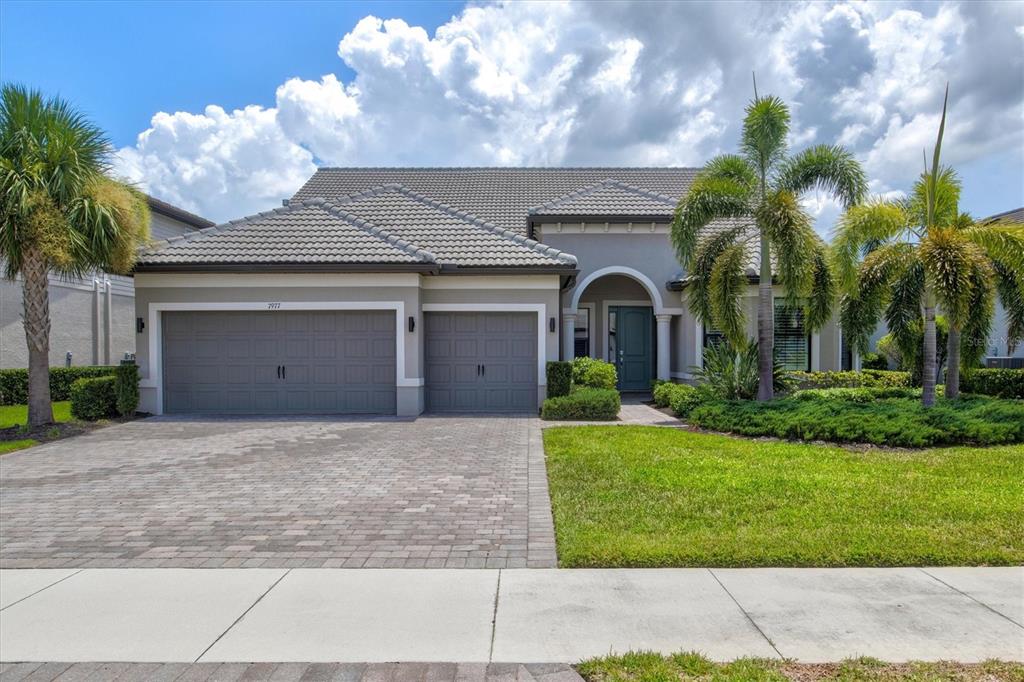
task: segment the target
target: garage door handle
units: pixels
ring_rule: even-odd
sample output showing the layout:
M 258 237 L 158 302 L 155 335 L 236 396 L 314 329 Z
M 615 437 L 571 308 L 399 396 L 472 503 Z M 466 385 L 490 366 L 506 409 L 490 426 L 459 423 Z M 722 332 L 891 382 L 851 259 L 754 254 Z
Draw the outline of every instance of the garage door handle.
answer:
M 480 376 L 481 372 L 481 365 L 478 364 L 476 368 L 477 370 L 477 376 Z
M 280 379 L 281 377 L 281 366 L 277 366 L 277 378 Z
M 484 377 L 486 373 L 486 367 L 485 365 L 481 365 L 481 372 Z
M 286 366 L 281 366 L 281 375 L 283 379 L 286 379 Z

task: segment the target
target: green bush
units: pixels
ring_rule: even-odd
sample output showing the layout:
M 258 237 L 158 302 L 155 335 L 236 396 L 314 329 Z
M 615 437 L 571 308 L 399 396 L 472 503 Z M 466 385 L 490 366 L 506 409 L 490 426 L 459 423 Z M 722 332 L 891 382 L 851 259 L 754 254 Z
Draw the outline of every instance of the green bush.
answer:
M 864 354 L 861 358 L 861 369 L 884 370 L 888 370 L 888 359 L 880 353 L 873 353 L 869 352 Z
M 546 365 L 547 393 L 549 397 L 558 397 L 570 394 L 572 379 L 572 363 L 565 361 L 549 361 Z
M 941 400 L 932 408 L 923 408 L 918 397 L 879 398 L 874 392 L 869 402 L 862 402 L 864 389 L 834 389 L 822 395 L 806 391 L 789 398 L 765 402 L 737 401 L 713 401 L 700 404 L 690 412 L 689 422 L 704 428 L 750 436 L 771 436 L 795 440 L 869 443 L 894 447 L 924 447 L 965 444 L 992 445 L 1024 442 L 1024 401 L 969 397 L 954 401 Z M 894 392 L 901 389 L 883 389 Z
M 704 398 L 699 390 L 693 386 L 685 384 L 679 384 L 668 382 L 660 382 L 654 386 L 653 395 L 655 405 L 659 407 L 670 407 L 677 416 L 684 417 L 688 415 L 691 409 L 701 402 Z
M 621 406 L 619 393 L 615 389 L 597 388 L 578 388 L 568 395 L 546 399 L 543 404 L 541 414 L 542 418 L 548 420 L 569 420 L 610 421 L 616 419 Z
M 962 374 L 960 387 L 963 392 L 968 393 L 993 396 L 1003 398 L 1024 399 L 1024 369 L 1011 369 L 993 368 L 991 369 L 975 369 Z
M 117 367 L 99 366 L 75 366 L 71 367 L 51 367 L 49 377 L 51 396 L 53 402 L 70 400 L 70 384 L 79 379 L 113 375 Z M 28 404 L 28 369 L 5 369 L 0 371 L 0 405 L 13 405 Z
M 115 378 L 116 409 L 121 416 L 125 417 L 135 415 L 139 402 L 139 369 L 133 362 L 126 362 L 117 367 Z
M 865 369 L 859 372 L 853 371 L 830 371 L 808 372 L 795 371 L 787 373 L 789 377 L 795 381 L 800 389 L 855 388 L 859 387 L 874 388 L 909 387 L 911 379 L 910 373 L 901 371 L 873 370 Z
M 702 366 L 691 368 L 695 377 L 708 393 L 722 399 L 752 399 L 756 397 L 760 380 L 758 362 L 758 347 L 756 343 L 752 343 L 739 350 L 735 350 L 727 343 L 709 346 L 704 350 Z M 773 389 L 776 394 L 788 393 L 793 387 L 793 382 L 776 357 L 773 362 Z
M 71 407 L 71 414 L 76 418 L 89 421 L 113 417 L 117 412 L 117 396 L 115 390 L 115 384 L 118 379 L 114 376 L 103 376 L 101 377 L 80 379 L 72 383 L 70 391 Z
M 660 408 L 664 408 L 669 406 L 674 387 L 679 385 L 669 381 L 654 381 L 652 388 L 652 395 L 655 405 Z
M 849 388 L 807 389 L 796 391 L 792 397 L 798 400 L 836 400 L 863 403 L 869 403 L 874 401 L 897 398 L 902 399 L 921 399 L 921 389 L 902 387 L 886 387 L 880 388 L 855 387 Z M 943 395 L 943 386 L 937 386 L 937 395 Z
M 572 362 L 572 379 L 575 386 L 608 389 L 615 389 L 617 385 L 617 373 L 614 365 L 605 361 L 588 357 L 579 357 Z

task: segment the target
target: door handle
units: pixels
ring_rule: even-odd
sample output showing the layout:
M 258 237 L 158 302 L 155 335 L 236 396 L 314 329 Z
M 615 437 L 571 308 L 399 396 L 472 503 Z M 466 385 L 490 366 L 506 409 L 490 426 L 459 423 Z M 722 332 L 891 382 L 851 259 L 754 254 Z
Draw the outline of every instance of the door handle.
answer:
M 281 368 L 282 378 L 285 379 L 286 379 L 286 366 L 283 366 L 282 364 Z
M 486 374 L 486 367 L 485 365 L 481 365 L 482 375 L 485 376 Z
M 277 366 L 277 378 L 280 379 L 281 377 L 281 366 Z

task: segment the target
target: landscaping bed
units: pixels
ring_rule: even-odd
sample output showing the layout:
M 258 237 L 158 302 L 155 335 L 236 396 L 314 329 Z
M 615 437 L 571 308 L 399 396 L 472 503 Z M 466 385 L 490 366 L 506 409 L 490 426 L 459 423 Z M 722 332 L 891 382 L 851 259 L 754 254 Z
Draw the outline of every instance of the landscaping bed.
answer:
M 654 427 L 627 426 L 546 428 L 544 438 L 559 561 L 565 567 L 1006 565 L 1024 563 L 1024 491 L 1019 474 L 1024 466 L 1024 448 L 1013 446 L 986 448 L 961 447 L 912 451 L 871 450 L 855 451 L 838 447 L 739 438 Z
M 927 681 L 988 682 L 1019 682 L 1024 679 L 1024 665 L 1018 663 L 991 661 L 975 664 L 948 662 L 923 662 L 887 663 L 870 658 L 849 659 L 838 663 L 804 664 L 791 661 L 763 659 L 741 659 L 727 663 L 716 663 L 697 653 L 683 653 L 667 656 L 649 652 L 637 652 L 588 660 L 575 667 L 586 682 L 667 682 L 696 680 L 722 682 L 813 682 L 831 680 L 838 682 L 923 682 Z

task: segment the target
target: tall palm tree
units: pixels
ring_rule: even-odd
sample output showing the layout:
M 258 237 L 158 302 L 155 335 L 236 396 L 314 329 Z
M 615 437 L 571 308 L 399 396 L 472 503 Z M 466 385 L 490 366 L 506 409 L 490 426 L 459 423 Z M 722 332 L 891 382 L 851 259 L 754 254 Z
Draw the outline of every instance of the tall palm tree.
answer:
M 939 164 L 948 100 L 948 87 L 930 168 L 922 173 L 909 197 L 897 200 L 875 200 L 849 209 L 840 220 L 833 244 L 834 262 L 842 290 L 841 325 L 852 345 L 865 352 L 869 336 L 882 316 L 905 358 L 923 353 L 923 405 L 934 405 L 937 379 L 936 362 L 936 311 L 940 306 L 949 321 L 946 392 L 948 398 L 958 397 L 961 358 L 976 363 L 980 358 L 991 324 L 996 292 L 1011 315 L 1011 338 L 1024 337 L 1024 226 L 994 222 L 977 224 L 958 209 L 961 184 L 955 172 Z M 924 329 L 923 348 L 915 348 L 918 341 L 922 316 Z M 963 354 L 961 339 L 965 334 L 971 341 Z
M 149 214 L 143 194 L 106 176 L 112 149 L 103 132 L 63 99 L 43 97 L 39 92 L 8 83 L 0 88 L 0 254 L 6 278 L 12 280 L 20 275 L 23 281 L 24 325 L 29 354 L 29 425 L 36 426 L 53 422 L 49 386 L 49 307 L 48 276 L 51 271 L 64 276 L 79 276 L 94 269 L 125 273 L 133 266 L 137 247 L 148 238 Z
M 793 156 L 786 156 L 790 116 L 787 106 L 775 96 L 758 97 L 755 84 L 755 97 L 746 109 L 739 154 L 717 156 L 704 166 L 675 210 L 670 233 L 677 255 L 692 279 L 689 307 L 698 319 L 721 330 L 736 349 L 747 345 L 742 299 L 747 286 L 745 270 L 753 252 L 759 255 L 758 350 L 758 401 L 773 398 L 774 326 L 774 279 L 776 275 L 790 305 L 803 308 L 807 327 L 817 330 L 830 319 L 835 291 L 825 244 L 815 235 L 811 218 L 801 206 L 800 197 L 813 188 L 829 193 L 847 207 L 859 202 L 866 191 L 866 178 L 858 162 L 843 147 L 823 145 L 811 147 Z

